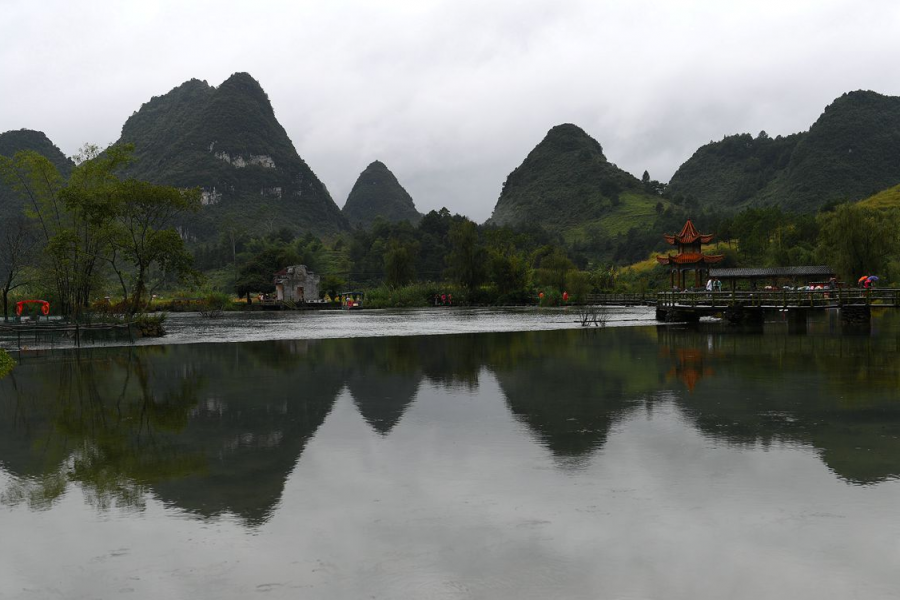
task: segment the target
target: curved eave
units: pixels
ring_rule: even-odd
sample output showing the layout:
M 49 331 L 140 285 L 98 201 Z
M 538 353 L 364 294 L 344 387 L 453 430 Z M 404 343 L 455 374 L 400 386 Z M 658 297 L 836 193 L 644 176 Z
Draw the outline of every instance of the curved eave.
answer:
M 691 254 L 683 254 L 674 256 L 670 255 L 666 256 L 658 256 L 656 257 L 659 264 L 666 265 L 675 264 L 679 265 L 690 264 L 714 264 L 720 262 L 724 259 L 724 255 L 706 255 L 693 253 Z

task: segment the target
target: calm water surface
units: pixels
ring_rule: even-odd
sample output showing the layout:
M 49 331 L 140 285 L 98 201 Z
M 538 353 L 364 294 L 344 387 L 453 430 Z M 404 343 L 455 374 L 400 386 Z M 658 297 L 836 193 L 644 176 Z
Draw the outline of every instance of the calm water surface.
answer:
M 147 338 L 136 340 L 136 346 L 150 345 L 310 339 L 323 339 L 495 332 L 534 331 L 580 328 L 578 308 L 529 308 L 455 308 L 395 309 L 352 311 L 328 310 L 269 312 L 228 312 L 216 319 L 201 318 L 198 313 L 168 313 L 165 325 L 167 335 L 163 338 Z M 628 326 L 654 323 L 654 309 L 645 307 L 601 310 L 606 326 Z M 29 349 L 70 348 L 75 345 L 73 339 L 41 336 L 36 340 L 26 335 L 21 344 Z M 83 340 L 82 346 L 133 345 L 125 335 L 111 340 L 107 334 L 102 333 Z M 0 334 L 0 348 L 18 349 L 15 336 Z
M 0 598 L 486 598 L 720 599 L 725 598 L 900 598 L 900 329 L 885 316 L 875 322 L 872 335 L 838 335 L 827 319 L 797 336 L 775 326 L 764 333 L 731 333 L 710 324 L 694 328 L 644 326 L 546 331 L 256 341 L 29 352 L 0 388 Z

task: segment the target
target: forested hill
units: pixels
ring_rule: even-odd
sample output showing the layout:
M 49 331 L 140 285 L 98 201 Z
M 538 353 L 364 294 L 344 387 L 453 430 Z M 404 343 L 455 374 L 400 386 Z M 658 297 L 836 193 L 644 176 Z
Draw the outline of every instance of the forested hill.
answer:
M 31 150 L 41 154 L 52 162 L 64 177 L 68 176 L 74 166 L 73 162 L 63 154 L 43 132 L 25 129 L 0 132 L 0 156 L 11 158 L 19 151 Z M 2 177 L 0 177 L 0 219 L 4 219 L 22 212 L 23 199 L 5 184 Z
M 379 216 L 389 222 L 407 221 L 416 225 L 423 216 L 417 211 L 413 200 L 394 175 L 381 161 L 374 161 L 362 172 L 355 183 L 342 210 L 351 224 L 369 228 Z
M 739 208 L 756 205 L 776 205 L 786 210 L 811 212 L 828 203 L 866 198 L 878 191 L 900 183 L 900 98 L 881 95 L 870 91 L 856 91 L 845 94 L 830 104 L 808 131 L 774 139 L 762 132 L 756 137 L 746 134 L 730 136 L 702 147 L 675 172 L 668 186 L 668 194 L 674 198 L 694 199 L 701 207 Z
M 276 118 L 268 97 L 256 80 L 246 73 L 235 73 L 217 88 L 193 79 L 146 103 L 125 122 L 119 142 L 134 143 L 136 161 L 127 169 L 127 175 L 157 183 L 182 187 L 198 186 L 203 189 L 204 206 L 200 213 L 189 218 L 182 226 L 190 238 L 208 239 L 226 228 L 238 228 L 252 234 L 285 227 L 299 233 L 326 235 L 349 229 L 348 223 L 322 183 L 297 153 L 290 139 Z
M 507 178 L 489 223 L 516 227 L 537 224 L 548 230 L 559 232 L 569 239 L 575 239 L 588 228 L 595 235 L 621 233 L 652 220 L 666 202 L 656 193 L 661 187 L 655 182 L 639 180 L 607 160 L 600 144 L 575 124 L 562 124 L 552 128 L 545 137 Z

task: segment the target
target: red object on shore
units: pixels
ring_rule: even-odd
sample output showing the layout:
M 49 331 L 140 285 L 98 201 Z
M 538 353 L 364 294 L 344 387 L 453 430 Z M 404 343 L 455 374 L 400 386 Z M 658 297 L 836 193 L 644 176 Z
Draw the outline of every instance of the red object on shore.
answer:
M 20 317 L 23 311 L 24 305 L 29 304 L 41 304 L 41 312 L 44 316 L 49 315 L 50 310 L 50 306 L 49 302 L 42 300 L 24 300 L 16 303 L 16 315 Z

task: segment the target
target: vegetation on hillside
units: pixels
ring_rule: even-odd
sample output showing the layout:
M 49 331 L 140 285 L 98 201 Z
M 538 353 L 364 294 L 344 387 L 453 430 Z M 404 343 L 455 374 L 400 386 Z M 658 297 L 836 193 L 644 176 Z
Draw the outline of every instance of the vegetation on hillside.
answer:
M 680 166 L 669 182 L 668 191 L 672 198 L 691 201 L 709 207 L 713 205 L 725 209 L 734 209 L 748 204 L 769 185 L 788 165 L 792 152 L 803 134 L 772 138 L 763 130 L 755 138 L 749 134 L 727 136 L 718 142 L 712 142 L 699 148 L 690 159 Z
M 900 182 L 900 143 L 900 98 L 885 96 L 869 91 L 856 91 L 845 94 L 830 104 L 808 131 L 774 139 L 762 132 L 754 139 L 748 134 L 730 136 L 702 147 L 675 172 L 668 186 L 671 197 L 695 201 L 699 206 L 734 208 L 769 205 L 792 211 L 813 213 L 822 206 L 840 202 L 859 200 Z
M 877 193 L 859 202 L 859 206 L 875 209 L 888 211 L 893 210 L 900 210 L 900 184 Z
M 564 124 L 553 127 L 546 136 L 528 155 L 522 164 L 508 176 L 489 223 L 497 225 L 521 226 L 528 223 L 537 223 L 551 231 L 563 232 L 574 227 L 583 227 L 588 223 L 597 223 L 606 232 L 606 224 L 600 220 L 613 215 L 642 200 L 652 206 L 661 201 L 659 193 L 662 189 L 658 182 L 642 181 L 608 162 L 599 143 L 574 124 Z

